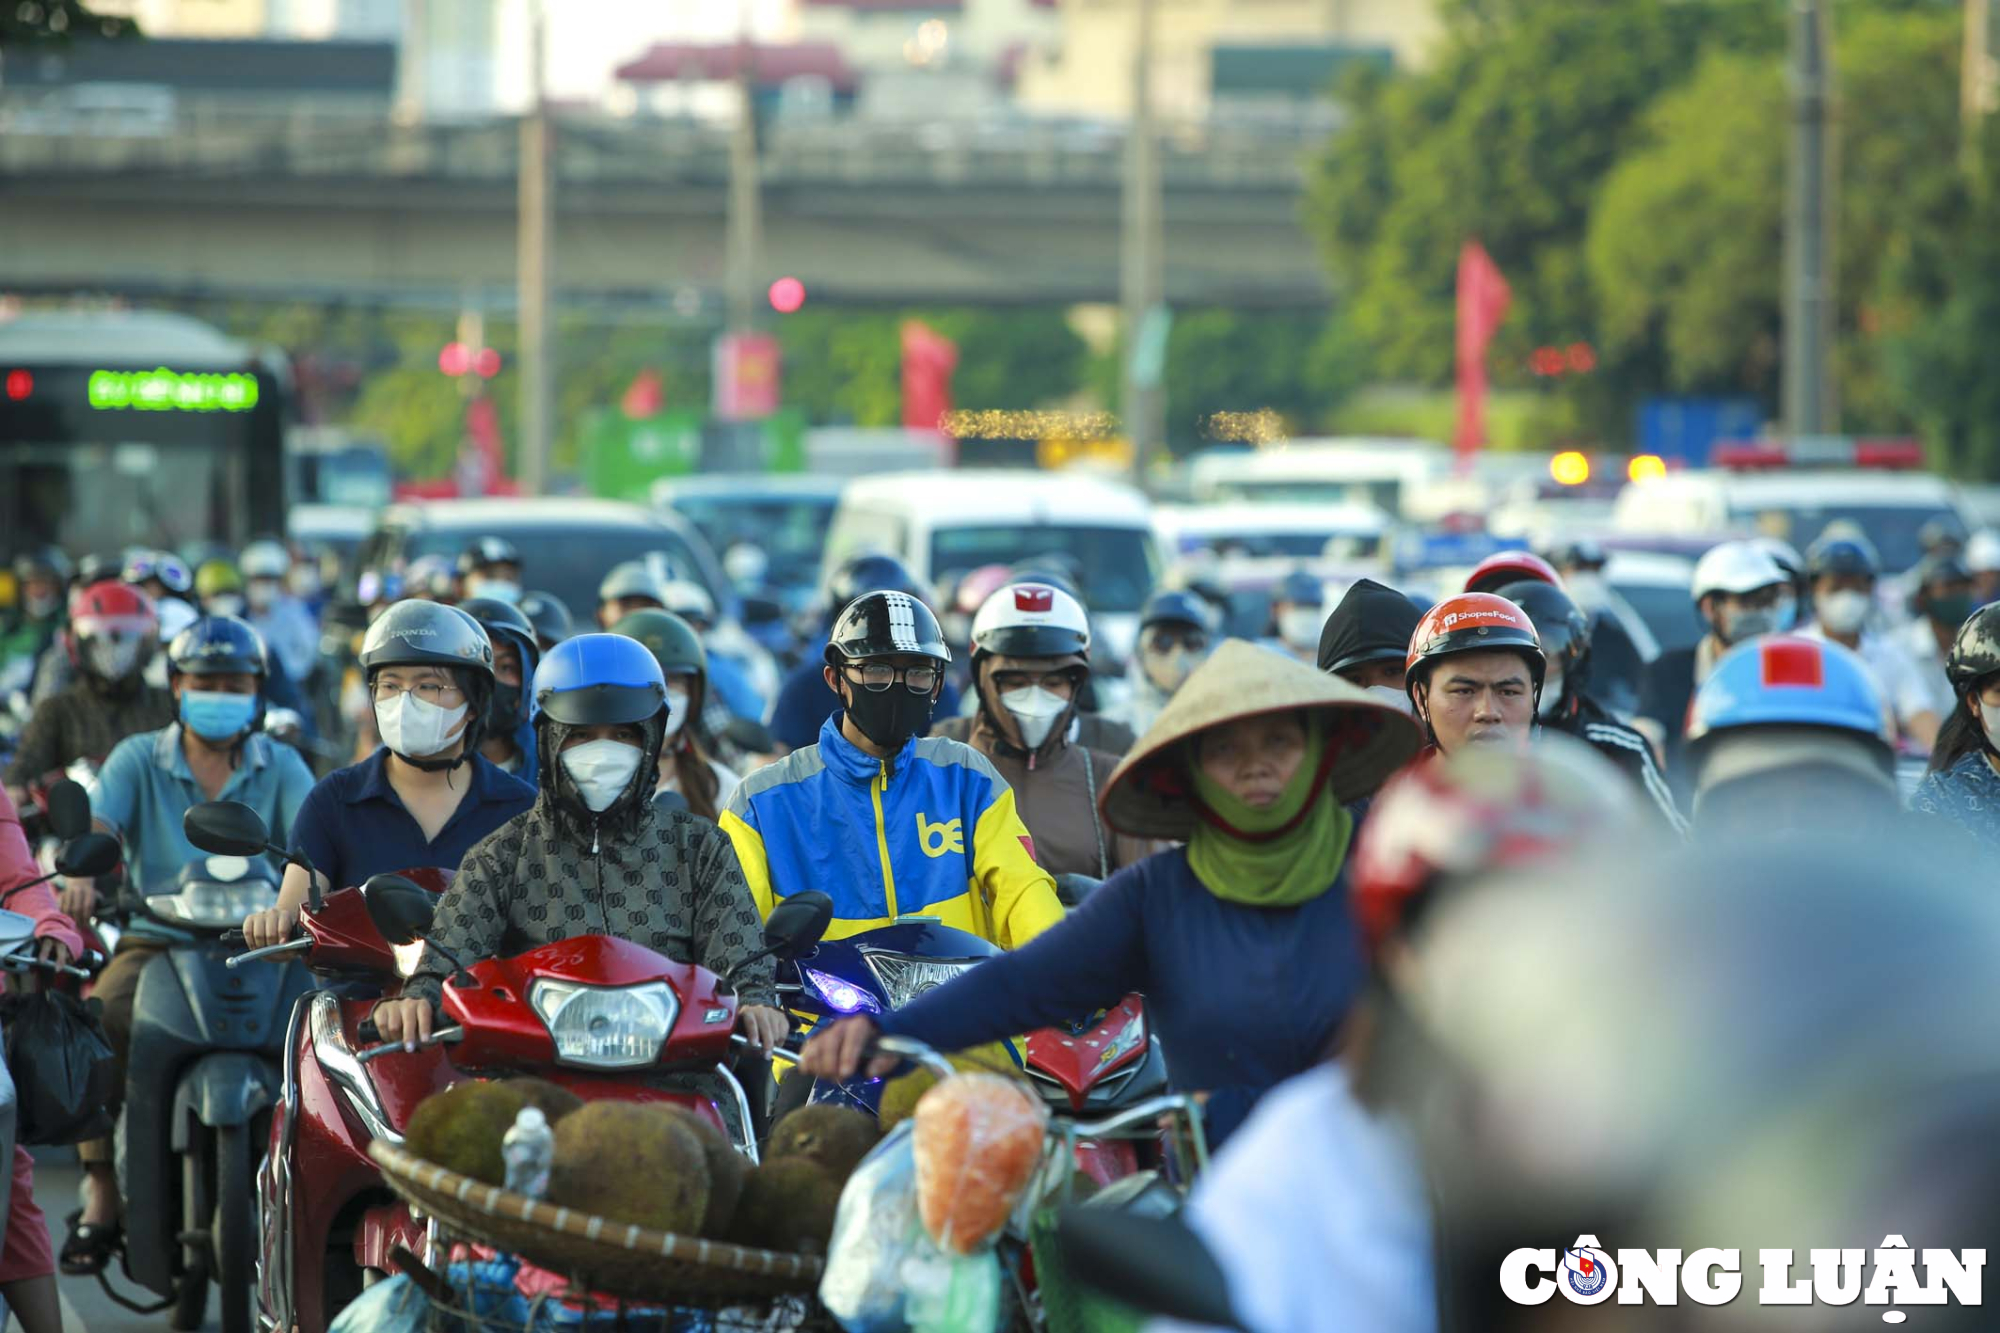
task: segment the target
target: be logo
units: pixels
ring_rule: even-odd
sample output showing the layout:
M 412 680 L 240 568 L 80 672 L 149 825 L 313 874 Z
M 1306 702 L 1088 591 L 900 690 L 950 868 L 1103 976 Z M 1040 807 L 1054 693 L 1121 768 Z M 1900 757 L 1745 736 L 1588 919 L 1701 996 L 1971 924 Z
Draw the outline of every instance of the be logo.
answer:
M 915 816 L 921 848 L 928 857 L 937 858 L 950 853 L 963 854 L 964 846 L 960 820 L 933 823 L 928 820 L 921 811 Z

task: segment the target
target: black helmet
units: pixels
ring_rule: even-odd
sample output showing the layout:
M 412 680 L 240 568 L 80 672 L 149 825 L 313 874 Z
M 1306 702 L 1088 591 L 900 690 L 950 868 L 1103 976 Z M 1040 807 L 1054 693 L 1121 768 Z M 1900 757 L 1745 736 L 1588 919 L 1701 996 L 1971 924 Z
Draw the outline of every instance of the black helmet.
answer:
M 525 686 L 533 680 L 541 655 L 532 623 L 518 607 L 495 598 L 475 597 L 459 602 L 456 608 L 469 615 L 485 629 L 491 642 L 497 647 L 503 641 L 512 642 L 519 657 L 523 685 L 512 698 L 512 707 L 508 709 L 496 674 L 494 693 L 497 708 L 506 708 L 506 715 L 492 718 L 493 725 L 511 730 L 526 719 Z
M 620 619 L 611 629 L 612 633 L 637 640 L 651 652 L 665 676 L 684 675 L 706 675 L 707 667 L 705 650 L 696 632 L 684 619 L 668 611 L 647 609 L 631 613 Z
M 1946 661 L 1946 674 L 1955 694 L 1962 698 L 1984 678 L 2000 671 L 2000 601 L 1978 609 L 1960 626 Z
M 921 600 L 926 600 L 926 594 L 921 584 L 902 561 L 891 555 L 870 553 L 853 557 L 836 569 L 828 584 L 828 600 L 836 618 L 857 598 L 867 592 L 879 590 L 899 591 Z
M 494 536 L 483 536 L 473 540 L 458 557 L 457 570 L 462 575 L 494 565 L 511 564 L 519 567 L 523 563 L 518 549 L 506 538 Z
M 1816 579 L 1824 575 L 1855 575 L 1873 579 L 1880 576 L 1880 561 L 1874 548 L 1865 538 L 1845 536 L 1823 536 L 1810 547 L 1807 553 L 1807 569 L 1810 577 Z
M 571 617 L 565 604 L 555 594 L 530 590 L 522 595 L 518 607 L 528 619 L 538 640 L 545 640 L 552 647 L 570 637 L 573 632 Z
M 1192 625 L 1212 634 L 1217 627 L 1215 610 L 1212 603 L 1191 591 L 1177 590 L 1160 590 L 1150 596 L 1141 609 L 1139 620 L 1140 631 L 1156 623 L 1175 623 Z
M 13 569 L 16 579 L 24 583 L 32 578 L 42 578 L 66 585 L 72 576 L 73 566 L 64 552 L 55 546 L 45 546 L 20 554 L 13 560 Z
M 844 661 L 903 655 L 924 656 L 946 665 L 952 660 L 936 615 L 918 598 L 903 591 L 879 590 L 863 593 L 848 604 L 834 622 L 824 656 L 829 664 L 837 665 Z
M 1529 616 L 1547 661 L 1563 670 L 1566 685 L 1573 689 L 1588 658 L 1591 641 L 1590 621 L 1562 589 L 1536 580 L 1522 580 L 1500 588 L 1498 595 L 1520 606 Z
M 413 598 L 394 603 L 368 626 L 358 660 L 366 681 L 372 682 L 378 669 L 396 665 L 440 667 L 456 674 L 465 690 L 470 711 L 461 758 L 475 753 L 481 741 L 495 686 L 492 643 L 485 629 L 470 615 L 455 606 Z

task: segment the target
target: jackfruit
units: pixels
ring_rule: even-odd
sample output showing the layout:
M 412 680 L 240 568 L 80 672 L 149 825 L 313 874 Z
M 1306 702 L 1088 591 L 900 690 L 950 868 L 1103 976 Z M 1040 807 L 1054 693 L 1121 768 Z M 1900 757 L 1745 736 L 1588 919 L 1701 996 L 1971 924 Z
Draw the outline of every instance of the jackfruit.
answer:
M 557 1124 L 547 1201 L 614 1220 L 684 1235 L 697 1235 L 704 1218 L 711 1189 L 702 1143 L 681 1117 L 658 1105 L 617 1101 L 592 1101 Z
M 709 1180 L 709 1198 L 699 1235 L 719 1239 L 727 1235 L 741 1196 L 745 1180 L 751 1168 L 750 1163 L 708 1119 L 683 1106 L 662 1104 L 660 1108 L 675 1115 L 694 1132 L 703 1149 Z
M 748 1174 L 729 1237 L 742 1245 L 777 1251 L 824 1255 L 830 1241 L 842 1186 L 814 1161 L 800 1156 L 767 1161 Z
M 459 1082 L 425 1099 L 411 1116 L 405 1135 L 404 1149 L 426 1161 L 490 1185 L 504 1185 L 503 1139 L 521 1109 L 530 1104 L 528 1093 L 514 1082 L 469 1081 Z
M 859 1110 L 827 1103 L 804 1105 L 786 1115 L 772 1130 L 765 1155 L 768 1159 L 803 1158 L 817 1163 L 834 1181 L 843 1183 L 880 1139 L 882 1132 L 874 1120 Z
M 885 1084 L 878 1105 L 878 1121 L 881 1132 L 885 1134 L 913 1114 L 918 1101 L 938 1080 L 926 1069 L 918 1068 Z M 964 1072 L 986 1072 L 1021 1079 L 1025 1076 L 1004 1043 L 991 1043 L 950 1054 L 947 1058 L 954 1067 Z
M 526 1104 L 542 1111 L 548 1123 L 552 1126 L 584 1105 L 583 1099 L 564 1087 L 541 1078 L 522 1076 L 504 1079 L 504 1086 L 522 1094 Z

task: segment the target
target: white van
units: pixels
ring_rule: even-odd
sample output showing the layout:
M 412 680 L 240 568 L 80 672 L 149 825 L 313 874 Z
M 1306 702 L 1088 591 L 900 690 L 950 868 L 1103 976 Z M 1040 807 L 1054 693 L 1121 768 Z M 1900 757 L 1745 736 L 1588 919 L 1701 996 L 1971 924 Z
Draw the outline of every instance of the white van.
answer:
M 826 540 L 821 587 L 837 567 L 853 556 L 876 551 L 895 555 L 944 602 L 963 575 L 987 565 L 1016 565 L 1055 553 L 1078 564 L 1094 627 L 1112 667 L 1128 660 L 1136 638 L 1138 613 L 1156 583 L 1161 564 L 1154 534 L 1150 502 L 1134 487 L 1085 474 L 1013 470 L 962 470 L 883 474 L 853 479 L 844 489 Z

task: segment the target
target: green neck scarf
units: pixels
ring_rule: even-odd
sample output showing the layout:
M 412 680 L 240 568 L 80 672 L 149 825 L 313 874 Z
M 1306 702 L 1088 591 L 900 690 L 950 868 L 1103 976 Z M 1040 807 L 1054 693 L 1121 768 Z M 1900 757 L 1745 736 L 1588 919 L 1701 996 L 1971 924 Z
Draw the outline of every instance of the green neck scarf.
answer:
M 1224 901 L 1266 908 L 1298 906 L 1330 889 L 1344 860 L 1353 828 L 1353 816 L 1334 799 L 1323 770 L 1327 741 L 1316 719 L 1309 722 L 1306 752 L 1296 772 L 1276 802 L 1260 810 L 1236 799 L 1202 772 L 1190 746 L 1187 762 L 1196 799 L 1202 808 L 1187 848 L 1189 865 L 1205 888 Z

